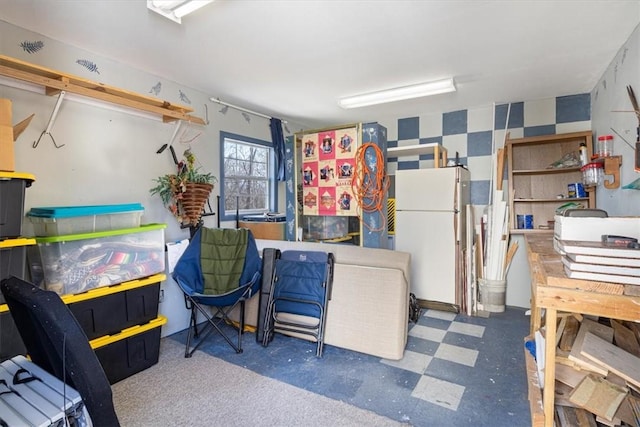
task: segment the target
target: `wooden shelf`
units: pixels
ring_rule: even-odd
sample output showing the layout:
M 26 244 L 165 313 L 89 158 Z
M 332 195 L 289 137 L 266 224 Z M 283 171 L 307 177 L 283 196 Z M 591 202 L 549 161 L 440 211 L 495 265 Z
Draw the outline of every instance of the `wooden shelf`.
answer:
M 587 208 L 595 208 L 595 188 L 585 188 L 586 197 L 574 198 L 567 197 L 569 184 L 580 183 L 583 178 L 579 165 L 564 167 L 549 167 L 572 153 L 578 158 L 580 144 L 585 142 L 590 157 L 592 142 L 592 135 L 591 131 L 513 139 L 508 136 L 506 143 L 508 167 L 510 227 L 515 234 L 548 233 L 551 231 L 537 228 L 541 225 L 545 226 L 554 219 L 556 209 L 563 204 L 571 202 L 580 202 Z M 533 215 L 534 230 L 516 229 L 517 215 Z M 564 164 L 574 164 L 566 160 Z
M 568 202 L 577 201 L 589 201 L 588 197 L 583 198 L 521 198 L 523 199 L 517 198 L 513 199 L 514 203 L 559 203 L 563 204 Z
M 39 66 L 6 56 L 0 54 L 0 75 L 44 87 L 46 95 L 56 95 L 63 91 L 80 95 L 129 108 L 156 114 L 162 117 L 163 122 L 169 122 L 181 120 L 204 125 L 204 119 L 188 114 L 194 112 L 192 108 L 171 103 L 160 99 L 139 94 L 85 79 L 80 77 Z
M 407 156 L 430 155 L 430 154 L 434 155 L 435 167 L 445 167 L 447 162 L 447 150 L 441 145 L 437 143 L 430 143 L 428 144 L 421 144 L 399 147 L 391 147 L 387 149 L 387 157 L 403 157 Z
M 560 174 L 564 173 L 580 171 L 580 167 L 570 167 L 566 168 L 548 168 L 542 169 L 520 170 L 515 170 L 511 173 L 514 175 L 533 175 Z

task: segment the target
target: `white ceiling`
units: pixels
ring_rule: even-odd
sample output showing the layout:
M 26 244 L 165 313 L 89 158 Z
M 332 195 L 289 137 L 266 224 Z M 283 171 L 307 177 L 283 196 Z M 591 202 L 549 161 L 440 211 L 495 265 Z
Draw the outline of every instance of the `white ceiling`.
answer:
M 640 21 L 640 1 L 596 0 L 445 1 L 431 0 L 396 1 L 370 0 L 333 1 L 289 0 L 219 0 L 182 19 L 181 26 L 147 9 L 145 0 L 0 0 L 0 19 L 196 89 L 227 102 L 305 125 L 309 128 L 364 121 L 380 121 L 385 117 L 406 117 L 464 109 L 491 104 L 589 92 Z M 339 97 L 448 77 L 455 77 L 458 89 L 456 93 L 344 111 L 337 103 Z

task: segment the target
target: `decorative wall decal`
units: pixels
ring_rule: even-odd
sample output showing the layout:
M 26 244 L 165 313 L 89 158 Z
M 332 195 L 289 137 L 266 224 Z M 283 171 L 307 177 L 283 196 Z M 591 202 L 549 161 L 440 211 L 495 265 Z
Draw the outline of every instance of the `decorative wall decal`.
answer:
M 623 65 L 625 60 L 628 51 L 628 47 L 625 47 L 623 51 L 621 62 Z
M 226 106 L 224 106 L 218 111 L 222 114 L 225 115 L 227 112 L 229 108 L 229 107 L 225 105 Z
M 76 63 L 84 67 L 88 70 L 95 73 L 100 74 L 100 73 L 96 64 L 88 60 L 84 59 L 77 59 Z
M 179 94 L 180 98 L 181 101 L 187 103 L 187 104 L 191 104 L 191 102 L 189 98 L 187 96 L 183 91 L 179 90 Z
M 156 85 L 152 86 L 152 87 L 149 92 L 150 93 L 152 93 L 157 96 L 160 93 L 162 84 L 158 81 Z
M 244 112 L 242 112 L 242 116 L 243 116 L 247 123 L 250 123 L 251 119 L 249 115 L 250 114 L 248 114 Z
M 42 41 L 23 41 L 20 45 L 23 49 L 26 52 L 30 54 L 36 53 L 44 47 L 44 42 Z
M 607 87 L 607 83 L 606 79 L 603 79 L 603 82 L 602 82 L 604 90 L 606 91 Z

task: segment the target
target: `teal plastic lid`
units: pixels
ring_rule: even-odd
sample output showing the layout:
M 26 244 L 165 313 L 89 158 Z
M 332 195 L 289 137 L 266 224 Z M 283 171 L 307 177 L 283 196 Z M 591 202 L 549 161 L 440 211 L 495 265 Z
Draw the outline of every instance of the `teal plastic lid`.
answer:
M 133 203 L 131 204 L 97 205 L 83 206 L 42 207 L 31 208 L 27 214 L 28 216 L 48 218 L 64 218 L 94 215 L 125 213 L 137 211 L 143 211 L 144 207 L 139 203 Z

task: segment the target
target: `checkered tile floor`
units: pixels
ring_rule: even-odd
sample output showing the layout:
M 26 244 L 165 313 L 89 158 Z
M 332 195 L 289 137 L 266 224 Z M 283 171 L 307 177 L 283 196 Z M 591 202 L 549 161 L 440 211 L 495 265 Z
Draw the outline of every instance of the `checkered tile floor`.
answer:
M 377 413 L 412 426 L 472 426 L 513 427 L 530 425 L 523 346 L 523 339 L 528 333 L 529 317 L 525 316 L 524 309 L 509 308 L 503 313 L 493 313 L 488 317 L 469 317 L 465 315 L 424 309 L 418 323 L 409 325 L 408 341 L 403 358 L 397 361 L 382 359 L 326 345 L 322 359 L 315 358 L 315 343 L 278 334 L 266 349 L 256 343 L 253 334 L 245 334 L 243 354 L 235 354 L 219 337 L 213 336 L 200 348 L 208 353 L 261 374 Z M 183 342 L 186 334 L 182 332 L 170 337 Z
M 435 358 L 445 360 L 474 368 L 478 355 L 478 350 L 475 350 L 448 344 L 442 342 L 446 334 L 450 332 L 467 335 L 473 337 L 482 338 L 486 327 L 454 321 L 457 314 L 432 310 L 427 310 L 422 317 L 438 319 L 449 322 L 448 328 L 443 329 L 415 324 L 409 332 L 409 336 L 432 341 L 439 343 L 438 347 L 433 356 L 409 350 L 405 351 L 404 358 L 398 361 L 381 360 L 381 363 L 418 373 L 423 374 L 410 396 L 453 410 L 457 410 L 465 390 L 464 386 L 429 376 L 429 364 Z

